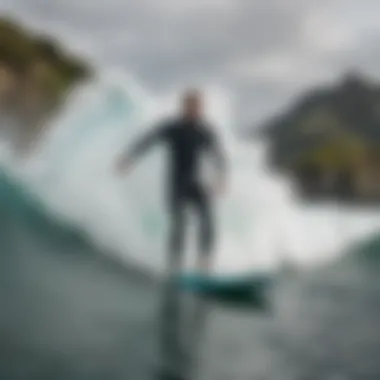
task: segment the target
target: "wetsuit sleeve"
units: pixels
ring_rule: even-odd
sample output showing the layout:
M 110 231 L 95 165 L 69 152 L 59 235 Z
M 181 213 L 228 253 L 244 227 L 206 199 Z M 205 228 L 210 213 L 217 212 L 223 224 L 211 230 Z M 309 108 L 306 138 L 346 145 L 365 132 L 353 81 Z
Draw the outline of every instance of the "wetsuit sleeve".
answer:
M 143 136 L 132 145 L 124 156 L 122 161 L 129 162 L 134 162 L 149 150 L 152 146 L 161 141 L 165 139 L 168 134 L 169 128 L 169 124 L 162 124 L 154 129 Z
M 226 154 L 219 137 L 214 133 L 210 131 L 209 138 L 209 148 L 217 168 L 219 177 L 223 179 L 224 178 L 226 177 L 227 167 L 227 163 Z

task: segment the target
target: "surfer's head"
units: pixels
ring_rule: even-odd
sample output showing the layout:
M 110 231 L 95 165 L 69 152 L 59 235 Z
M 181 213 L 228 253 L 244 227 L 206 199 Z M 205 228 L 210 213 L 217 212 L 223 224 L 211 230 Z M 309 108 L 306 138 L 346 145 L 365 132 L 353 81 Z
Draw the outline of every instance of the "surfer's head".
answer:
M 186 91 L 185 91 L 182 98 L 182 110 L 185 117 L 188 118 L 195 119 L 201 116 L 203 109 L 203 98 L 202 94 L 199 90 L 195 89 L 190 89 Z

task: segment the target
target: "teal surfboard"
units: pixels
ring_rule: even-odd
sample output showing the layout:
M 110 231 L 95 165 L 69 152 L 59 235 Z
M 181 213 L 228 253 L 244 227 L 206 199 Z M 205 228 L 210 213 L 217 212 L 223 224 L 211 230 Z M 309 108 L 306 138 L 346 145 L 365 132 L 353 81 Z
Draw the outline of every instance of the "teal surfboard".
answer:
M 179 277 L 179 286 L 185 291 L 193 293 L 221 302 L 225 302 L 244 305 L 255 304 L 265 302 L 268 298 L 270 289 L 273 283 L 273 278 L 268 274 L 255 274 L 247 276 L 230 276 L 232 277 L 212 275 L 210 276 L 205 276 L 193 274 L 185 274 Z

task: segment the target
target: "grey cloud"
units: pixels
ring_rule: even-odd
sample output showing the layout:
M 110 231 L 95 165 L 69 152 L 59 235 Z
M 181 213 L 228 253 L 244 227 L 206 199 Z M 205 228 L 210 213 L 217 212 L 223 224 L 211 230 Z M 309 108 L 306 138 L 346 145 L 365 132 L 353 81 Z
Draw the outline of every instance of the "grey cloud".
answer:
M 99 41 L 99 49 L 116 60 L 129 60 L 138 62 L 140 57 L 142 64 L 149 71 L 147 62 L 151 62 L 153 72 L 158 61 L 164 63 L 175 76 L 178 69 L 181 76 L 184 71 L 201 71 L 204 63 L 206 72 L 212 67 L 217 70 L 224 67 L 226 62 L 237 59 L 243 55 L 259 54 L 290 42 L 296 32 L 296 16 L 292 10 L 285 12 L 283 8 L 279 9 L 275 1 L 263 1 L 258 2 L 238 1 L 231 3 L 229 11 L 219 12 L 217 5 L 201 10 L 176 13 L 170 11 L 170 1 L 161 1 L 165 6 L 151 6 L 151 2 L 136 0 L 124 2 L 111 2 L 107 8 L 100 6 L 101 13 L 96 2 L 87 7 L 82 4 L 79 8 L 76 2 L 65 2 L 48 0 L 18 1 L 30 15 L 36 17 L 40 20 L 49 19 L 49 24 L 55 21 L 81 33 L 90 35 Z M 109 42 L 111 46 L 117 45 L 117 50 L 108 51 Z M 137 41 L 131 45 L 130 40 Z M 102 37 L 107 35 L 107 41 Z
M 380 52 L 375 43 L 380 30 L 374 30 L 371 38 L 357 35 L 347 49 L 326 51 L 312 44 L 305 47 L 303 26 L 309 15 L 322 11 L 333 18 L 347 10 L 346 5 L 351 7 L 347 20 L 341 15 L 339 20 L 347 22 L 346 28 L 355 22 L 355 7 L 363 7 L 352 1 L 302 0 L 202 0 L 154 0 L 109 0 L 105 2 L 85 0 L 0 0 L 0 9 L 11 11 L 40 28 L 54 29 L 64 37 L 77 35 L 87 42 L 95 58 L 109 64 L 124 65 L 152 87 L 161 90 L 190 79 L 211 78 L 228 83 L 238 96 L 238 111 L 244 121 L 255 112 L 256 118 L 267 109 L 271 109 L 282 103 L 309 80 L 334 77 L 348 67 L 356 65 L 367 70 L 376 71 L 380 58 Z M 240 78 L 235 68 L 242 62 L 252 62 L 252 72 L 255 61 L 280 51 L 284 52 L 308 74 L 304 79 L 296 75 L 285 82 L 276 78 L 258 78 L 254 75 Z M 371 2 L 373 10 L 380 10 L 380 6 Z

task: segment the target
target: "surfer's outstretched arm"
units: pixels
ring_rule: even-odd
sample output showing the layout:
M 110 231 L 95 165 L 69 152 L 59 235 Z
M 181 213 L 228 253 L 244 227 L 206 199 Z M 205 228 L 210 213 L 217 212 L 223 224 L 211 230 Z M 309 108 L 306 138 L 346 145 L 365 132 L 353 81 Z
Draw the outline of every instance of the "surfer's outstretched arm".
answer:
M 162 140 L 166 135 L 168 127 L 166 125 L 156 128 L 149 132 L 134 143 L 131 148 L 120 157 L 116 165 L 118 170 L 122 171 L 126 169 L 135 163 L 137 159 L 147 152 L 152 146 Z

